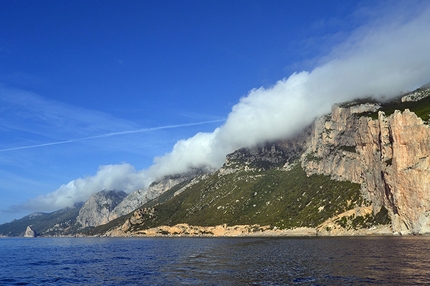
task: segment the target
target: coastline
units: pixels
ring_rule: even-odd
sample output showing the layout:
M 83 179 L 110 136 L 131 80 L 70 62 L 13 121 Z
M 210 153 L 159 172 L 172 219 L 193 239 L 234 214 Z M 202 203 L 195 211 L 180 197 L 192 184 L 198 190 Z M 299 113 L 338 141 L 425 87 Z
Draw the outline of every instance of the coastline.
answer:
M 116 238 L 127 237 L 131 238 L 146 237 L 186 237 L 188 238 L 199 237 L 288 237 L 350 237 L 401 236 L 426 236 L 427 234 L 403 234 L 393 232 L 390 225 L 380 225 L 369 228 L 355 229 L 337 229 L 330 231 L 321 228 L 321 226 L 315 228 L 307 227 L 301 227 L 290 229 L 278 229 L 275 227 L 255 225 L 236 225 L 232 226 L 222 225 L 202 227 L 185 224 L 179 224 L 172 226 L 161 226 L 139 231 L 129 231 L 125 232 L 117 229 L 112 230 L 100 235 L 88 235 L 80 233 L 72 235 L 46 236 L 37 236 L 33 238 L 80 238 L 109 237 Z M 12 238 L 9 236 L 0 236 L 0 238 Z
M 278 229 L 275 227 L 255 225 L 239 225 L 229 226 L 225 225 L 209 226 L 194 226 L 186 224 L 179 224 L 172 226 L 161 226 L 143 230 L 131 231 L 124 231 L 120 229 L 111 230 L 97 237 L 303 237 L 356 236 L 395 236 L 390 225 L 381 225 L 366 229 L 349 230 L 343 229 L 338 229 L 330 231 L 319 228 L 302 227 L 290 229 Z

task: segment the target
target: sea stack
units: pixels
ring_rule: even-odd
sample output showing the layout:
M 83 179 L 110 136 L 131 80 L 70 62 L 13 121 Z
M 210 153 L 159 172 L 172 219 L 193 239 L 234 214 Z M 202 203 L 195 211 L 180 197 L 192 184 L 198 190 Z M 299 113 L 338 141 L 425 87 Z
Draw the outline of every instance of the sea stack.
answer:
M 32 226 L 27 226 L 26 230 L 24 234 L 24 237 L 36 237 L 36 232 L 30 227 Z

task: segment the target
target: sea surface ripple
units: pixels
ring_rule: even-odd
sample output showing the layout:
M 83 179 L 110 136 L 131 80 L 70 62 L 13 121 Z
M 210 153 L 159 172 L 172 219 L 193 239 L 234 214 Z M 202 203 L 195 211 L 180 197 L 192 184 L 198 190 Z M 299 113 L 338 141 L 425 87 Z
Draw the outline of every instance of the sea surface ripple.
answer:
M 29 238 L 0 238 L 0 285 L 428 285 L 430 281 L 430 237 L 357 237 L 295 238 L 251 238 Z

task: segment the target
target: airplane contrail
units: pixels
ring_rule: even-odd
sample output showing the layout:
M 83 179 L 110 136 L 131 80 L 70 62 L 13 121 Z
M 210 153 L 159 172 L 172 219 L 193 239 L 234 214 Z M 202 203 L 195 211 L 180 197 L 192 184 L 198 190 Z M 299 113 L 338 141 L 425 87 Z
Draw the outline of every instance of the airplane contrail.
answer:
M 171 125 L 162 126 L 132 130 L 123 131 L 107 133 L 105 134 L 92 136 L 81 138 L 65 140 L 40 144 L 15 147 L 3 149 L 0 149 L 0 152 L 4 152 L 11 151 L 27 149 L 43 147 L 57 145 L 72 143 L 88 140 L 102 138 L 131 134 L 148 132 L 161 130 L 166 129 L 171 129 L 185 127 L 200 125 L 225 121 L 225 119 L 220 119 L 218 120 L 206 121 L 191 123 Z

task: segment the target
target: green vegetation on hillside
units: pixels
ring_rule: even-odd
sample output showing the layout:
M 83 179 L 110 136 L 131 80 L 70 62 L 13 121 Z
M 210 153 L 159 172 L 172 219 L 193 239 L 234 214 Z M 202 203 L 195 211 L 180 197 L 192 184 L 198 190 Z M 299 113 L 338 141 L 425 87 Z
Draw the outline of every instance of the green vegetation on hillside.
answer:
M 182 193 L 163 203 L 157 204 L 150 203 L 142 207 L 154 207 L 155 217 L 151 218 L 147 217 L 142 225 L 135 226 L 135 230 L 144 229 L 161 225 L 174 225 L 180 223 L 187 223 L 192 225 L 207 226 L 223 224 L 233 225 L 240 224 L 250 224 L 271 225 L 280 228 L 289 228 L 305 226 L 315 227 L 330 217 L 364 203 L 363 199 L 360 193 L 360 185 L 356 183 L 332 181 L 329 176 L 313 175 L 308 178 L 300 165 L 296 164 L 290 171 L 271 169 L 265 172 L 250 172 L 240 171 L 226 175 L 220 175 L 218 171 L 207 178 L 192 186 Z

